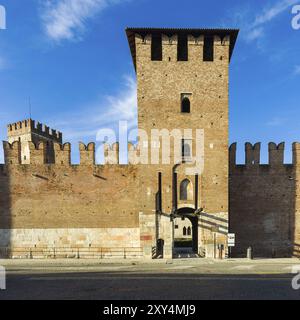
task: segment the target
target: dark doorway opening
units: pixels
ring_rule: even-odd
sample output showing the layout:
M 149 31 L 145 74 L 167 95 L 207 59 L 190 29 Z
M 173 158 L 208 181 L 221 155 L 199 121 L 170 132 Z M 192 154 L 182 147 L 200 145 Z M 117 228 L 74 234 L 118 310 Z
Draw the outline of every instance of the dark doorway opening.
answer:
M 194 213 L 194 209 L 190 208 L 182 208 L 177 211 L 175 216 L 174 225 L 174 247 L 175 253 L 186 253 L 190 252 L 194 254 L 198 254 L 198 216 Z

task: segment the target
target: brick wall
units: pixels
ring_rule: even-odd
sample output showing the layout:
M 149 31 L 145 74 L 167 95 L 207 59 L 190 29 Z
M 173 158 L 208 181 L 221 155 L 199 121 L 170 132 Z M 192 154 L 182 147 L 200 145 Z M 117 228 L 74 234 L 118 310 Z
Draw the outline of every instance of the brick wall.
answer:
M 299 184 L 298 179 L 299 171 L 297 159 L 299 151 L 298 144 L 294 144 L 293 150 L 294 158 L 294 163 L 290 165 L 283 164 L 284 144 L 277 145 L 273 143 L 269 143 L 269 164 L 265 165 L 260 165 L 260 144 L 252 145 L 247 143 L 245 147 L 246 157 L 246 165 L 235 165 L 235 159 L 236 145 L 231 146 L 230 153 L 230 179 L 229 188 L 230 210 L 230 231 L 236 233 L 236 246 L 232 251 L 237 255 L 241 255 L 245 256 L 247 247 L 252 246 L 256 256 L 281 257 L 294 255 L 299 257 L 299 232 L 300 228 L 299 217 Z
M 136 199 L 138 190 L 137 185 L 136 169 L 132 166 L 84 166 L 34 165 L 10 165 L 12 166 L 1 166 L 0 175 L 1 182 L 0 197 L 2 204 L 0 208 L 0 228 L 83 228 L 133 228 L 138 227 L 138 213 L 136 207 L 137 203 Z

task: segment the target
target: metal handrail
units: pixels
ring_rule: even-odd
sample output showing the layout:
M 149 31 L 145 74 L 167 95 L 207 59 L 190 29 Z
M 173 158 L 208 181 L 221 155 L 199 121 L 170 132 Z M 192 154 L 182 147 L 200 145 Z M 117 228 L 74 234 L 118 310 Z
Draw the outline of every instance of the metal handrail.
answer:
M 39 258 L 53 258 L 53 259 L 62 257 L 67 258 L 98 258 L 102 259 L 109 258 L 121 258 L 142 257 L 143 255 L 141 247 L 55 247 L 39 246 L 37 247 L 0 247 L 0 257 L 13 258 L 26 258 L 30 259 Z

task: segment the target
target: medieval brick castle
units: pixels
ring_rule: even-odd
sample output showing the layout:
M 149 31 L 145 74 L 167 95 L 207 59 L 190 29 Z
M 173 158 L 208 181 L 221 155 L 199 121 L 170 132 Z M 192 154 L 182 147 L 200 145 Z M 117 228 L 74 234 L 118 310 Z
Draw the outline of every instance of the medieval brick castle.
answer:
M 95 143 L 80 144 L 80 165 L 72 165 L 70 159 L 71 145 L 63 142 L 61 133 L 35 122 L 31 119 L 8 125 L 8 142 L 3 143 L 5 164 L 0 166 L 0 252 L 2 256 L 54 256 L 59 253 L 69 257 L 89 255 L 103 257 L 115 256 L 119 253 L 125 257 L 159 257 L 171 258 L 175 255 L 174 235 L 181 221 L 188 220 L 190 225 L 185 229 L 192 238 L 192 251 L 200 257 L 226 257 L 228 253 L 227 238 L 228 231 L 236 234 L 236 245 L 231 253 L 236 256 L 244 255 L 248 246 L 252 246 L 257 256 L 272 257 L 300 256 L 300 186 L 298 181 L 300 144 L 295 143 L 293 147 L 293 165 L 283 164 L 284 144 L 269 143 L 269 165 L 260 165 L 260 144 L 246 144 L 246 165 L 236 165 L 236 144 L 228 146 L 228 99 L 229 65 L 239 30 L 217 29 L 168 29 L 128 28 L 126 31 L 137 77 L 138 91 L 138 127 L 151 136 L 151 130 L 192 129 L 193 133 L 200 128 L 203 132 L 203 171 L 194 173 L 186 170 L 191 164 L 186 159 L 186 151 L 193 153 L 197 143 L 195 136 L 182 139 L 183 150 L 182 161 L 166 163 L 160 161 L 151 164 L 137 161 L 141 154 L 148 154 L 148 143 L 140 135 L 138 145 L 128 145 L 128 165 L 118 165 L 119 147 L 117 143 L 111 146 L 105 145 L 105 165 L 95 165 Z M 156 144 L 157 151 L 162 159 L 161 144 Z

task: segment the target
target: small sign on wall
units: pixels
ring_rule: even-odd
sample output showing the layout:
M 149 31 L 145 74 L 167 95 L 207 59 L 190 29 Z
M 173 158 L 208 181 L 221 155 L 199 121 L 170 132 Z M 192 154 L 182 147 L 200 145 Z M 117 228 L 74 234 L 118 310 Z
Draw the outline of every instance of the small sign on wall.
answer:
M 228 241 L 227 239 L 228 243 L 228 247 L 234 247 L 235 245 L 235 233 L 228 233 L 228 239 L 227 237 Z

